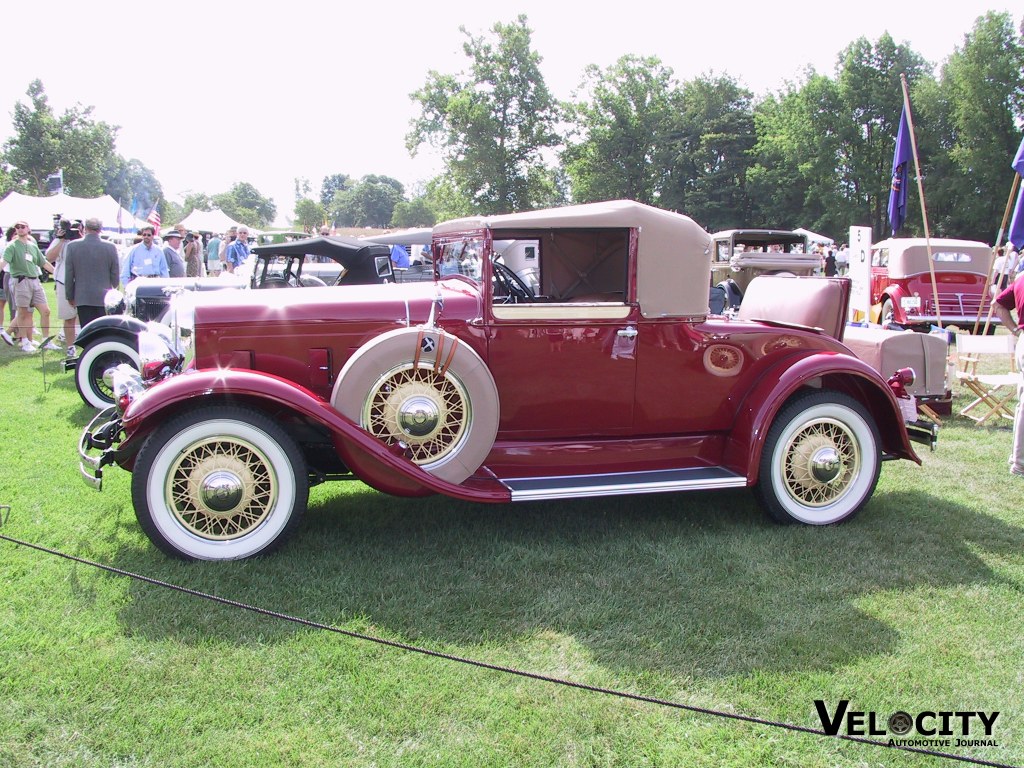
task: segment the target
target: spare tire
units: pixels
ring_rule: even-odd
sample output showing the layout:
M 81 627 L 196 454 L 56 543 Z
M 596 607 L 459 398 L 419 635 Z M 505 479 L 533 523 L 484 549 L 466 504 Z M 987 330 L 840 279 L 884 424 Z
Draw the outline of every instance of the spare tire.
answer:
M 472 348 L 455 337 L 436 329 L 400 328 L 377 337 L 361 347 L 342 368 L 332 394 L 332 406 L 371 434 L 389 445 L 401 445 L 407 458 L 435 476 L 452 483 L 461 483 L 478 469 L 492 448 L 497 431 L 500 410 L 496 386 L 486 364 Z

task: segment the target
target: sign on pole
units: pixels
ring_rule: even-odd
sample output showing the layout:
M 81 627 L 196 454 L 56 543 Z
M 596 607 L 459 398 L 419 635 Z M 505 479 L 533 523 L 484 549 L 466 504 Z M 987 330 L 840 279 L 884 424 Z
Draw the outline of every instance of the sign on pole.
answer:
M 871 252 L 872 236 L 870 227 L 856 226 L 851 226 L 849 232 L 849 270 L 848 275 L 852 282 L 851 298 L 849 308 L 849 322 L 859 322 L 869 320 L 871 307 Z

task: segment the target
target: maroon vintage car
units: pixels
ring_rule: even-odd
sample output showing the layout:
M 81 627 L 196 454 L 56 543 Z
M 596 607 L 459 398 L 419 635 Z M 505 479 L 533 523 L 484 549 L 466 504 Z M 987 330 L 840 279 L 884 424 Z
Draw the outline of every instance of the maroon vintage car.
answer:
M 155 544 L 172 555 L 195 559 L 235 559 L 268 552 L 294 530 L 305 509 L 310 483 L 354 477 L 381 491 L 408 497 L 437 493 L 479 502 L 503 502 L 751 486 L 767 513 L 778 522 L 837 523 L 855 514 L 873 493 L 883 459 L 917 459 L 907 434 L 932 442 L 934 431 L 907 428 L 899 408 L 907 371 L 886 382 L 841 343 L 850 285 L 843 279 L 765 277 L 751 283 L 738 317 L 708 316 L 709 235 L 689 218 L 627 200 L 447 222 L 433 229 L 433 281 L 331 289 L 191 296 L 175 307 L 176 351 L 154 335 L 141 340 L 142 374 L 126 369 L 114 377 L 118 403 L 86 428 L 80 446 L 83 476 L 99 488 L 104 466 L 115 463 L 133 473 L 132 498 L 139 522 Z

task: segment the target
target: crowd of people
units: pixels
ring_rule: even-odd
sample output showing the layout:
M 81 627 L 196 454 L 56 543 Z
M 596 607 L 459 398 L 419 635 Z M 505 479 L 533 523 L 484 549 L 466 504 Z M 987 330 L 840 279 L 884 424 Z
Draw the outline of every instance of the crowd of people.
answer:
M 238 273 L 250 262 L 249 228 L 232 226 L 227 232 L 204 237 L 201 233 L 178 228 L 165 231 L 159 244 L 155 227 L 148 225 L 138 231 L 135 244 L 123 254 L 114 244 L 101 238 L 102 220 L 90 218 L 83 221 L 60 220 L 44 254 L 26 221 L 18 221 L 6 231 L 6 244 L 0 257 L 0 340 L 31 354 L 41 349 L 64 350 L 56 339 L 62 340 L 69 358 L 77 354 L 74 342 L 77 330 L 104 314 L 106 291 L 121 287 L 140 277 L 199 277 Z M 54 277 L 59 332 L 50 337 L 51 313 L 41 281 L 44 272 Z M 41 343 L 34 340 L 36 326 L 34 313 L 38 313 L 38 327 L 42 337 Z

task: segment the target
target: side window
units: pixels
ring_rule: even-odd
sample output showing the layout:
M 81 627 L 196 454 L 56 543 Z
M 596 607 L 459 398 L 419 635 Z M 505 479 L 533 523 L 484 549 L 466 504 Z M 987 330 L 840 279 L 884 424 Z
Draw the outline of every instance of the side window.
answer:
M 580 306 L 598 304 L 615 304 L 624 308 L 628 299 L 630 230 L 626 228 L 566 229 L 500 231 L 494 233 L 492 258 L 495 262 L 492 272 L 506 271 L 512 273 L 520 285 L 517 290 L 503 287 L 500 279 L 495 281 L 493 299 L 494 305 L 528 304 L 538 308 L 552 304 Z
M 880 249 L 876 249 L 872 251 L 872 267 L 888 268 L 889 252 L 885 247 Z

